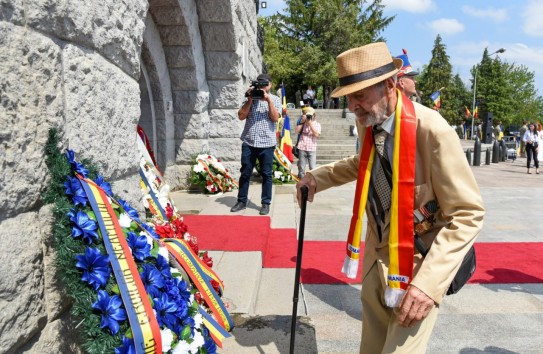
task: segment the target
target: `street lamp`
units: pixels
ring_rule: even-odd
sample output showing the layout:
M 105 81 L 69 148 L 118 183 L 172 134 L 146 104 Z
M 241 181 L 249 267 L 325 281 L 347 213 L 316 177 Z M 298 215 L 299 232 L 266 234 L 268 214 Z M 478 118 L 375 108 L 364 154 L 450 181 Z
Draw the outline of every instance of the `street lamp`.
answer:
M 474 140 L 474 119 L 476 100 L 477 79 L 478 67 L 479 69 L 479 64 L 476 65 L 476 70 L 474 76 L 474 92 L 472 108 L 472 116 L 471 135 L 471 139 Z M 501 48 L 496 51 L 488 55 L 489 57 L 492 55 L 505 52 L 505 48 Z

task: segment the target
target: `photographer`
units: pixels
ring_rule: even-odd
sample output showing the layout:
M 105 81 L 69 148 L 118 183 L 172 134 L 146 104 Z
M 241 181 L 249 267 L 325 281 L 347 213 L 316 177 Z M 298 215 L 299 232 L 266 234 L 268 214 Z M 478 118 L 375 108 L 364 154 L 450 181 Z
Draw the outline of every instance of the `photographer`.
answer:
M 271 77 L 266 74 L 260 74 L 246 93 L 244 102 L 238 113 L 239 120 L 245 120 L 245 126 L 240 138 L 242 141 L 241 164 L 237 203 L 231 208 L 231 212 L 236 212 L 245 209 L 247 204 L 250 180 L 257 158 L 261 167 L 263 182 L 262 186 L 260 215 L 268 215 L 272 196 L 272 179 L 273 157 L 276 144 L 276 124 L 280 116 L 281 106 L 280 98 L 270 93 L 272 85 Z
M 298 177 L 303 178 L 305 174 L 305 167 L 308 162 L 310 171 L 315 168 L 316 161 L 317 139 L 321 133 L 321 125 L 316 120 L 315 110 L 311 107 L 304 107 L 302 110 L 302 117 L 297 121 L 296 131 L 299 135 L 299 138 L 297 146 L 299 150 L 298 169 Z

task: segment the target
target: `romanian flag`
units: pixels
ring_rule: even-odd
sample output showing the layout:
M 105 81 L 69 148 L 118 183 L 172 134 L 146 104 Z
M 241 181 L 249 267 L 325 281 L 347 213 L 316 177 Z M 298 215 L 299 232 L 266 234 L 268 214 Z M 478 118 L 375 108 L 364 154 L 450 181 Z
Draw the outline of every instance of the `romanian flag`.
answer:
M 478 118 L 478 102 L 476 102 L 475 105 L 473 116 L 475 120 L 476 119 Z
M 430 96 L 430 97 L 434 103 L 435 109 L 438 110 L 440 109 L 441 102 L 440 101 L 440 92 L 439 90 L 435 92 Z
M 466 105 L 465 107 L 466 113 L 465 117 L 466 115 L 466 118 L 470 117 L 471 113 L 467 107 Z
M 285 88 L 282 84 L 283 110 L 285 112 L 284 117 L 283 128 L 281 134 L 280 149 L 290 162 L 294 162 L 294 156 L 292 152 L 293 148 L 292 140 L 290 133 L 291 128 L 290 125 L 290 120 L 286 111 L 286 99 Z

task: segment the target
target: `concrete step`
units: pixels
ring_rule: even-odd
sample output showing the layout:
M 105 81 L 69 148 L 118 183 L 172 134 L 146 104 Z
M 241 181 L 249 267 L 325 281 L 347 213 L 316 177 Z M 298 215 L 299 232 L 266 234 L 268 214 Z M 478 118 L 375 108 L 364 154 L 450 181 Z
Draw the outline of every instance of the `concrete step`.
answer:
M 214 264 L 213 269 L 221 279 L 225 285 L 223 297 L 223 301 L 231 314 L 255 314 L 255 306 L 262 274 L 262 256 L 261 252 L 234 252 L 210 251 L 209 254 L 213 259 Z

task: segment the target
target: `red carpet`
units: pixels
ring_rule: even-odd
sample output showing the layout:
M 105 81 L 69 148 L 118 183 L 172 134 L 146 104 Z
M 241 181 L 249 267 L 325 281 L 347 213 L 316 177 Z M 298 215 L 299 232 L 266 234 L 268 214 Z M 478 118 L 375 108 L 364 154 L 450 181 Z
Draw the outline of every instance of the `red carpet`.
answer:
M 266 217 L 189 215 L 188 215 L 183 217 L 189 228 L 189 233 L 197 237 L 201 248 L 207 250 L 240 251 L 261 251 L 263 255 L 263 268 L 295 268 L 298 244 L 296 229 L 270 229 L 270 219 Z M 543 243 L 517 242 L 519 243 L 476 243 L 477 269 L 469 283 L 543 283 Z M 361 273 L 359 269 L 357 280 L 347 278 L 340 272 L 345 256 L 345 242 L 331 241 L 305 241 L 303 246 L 301 280 L 307 284 L 348 284 L 361 282 Z

